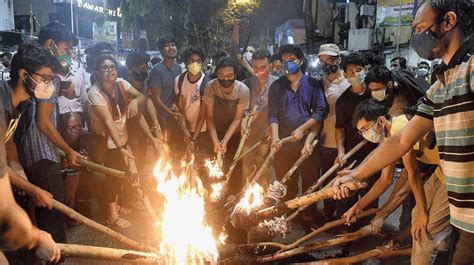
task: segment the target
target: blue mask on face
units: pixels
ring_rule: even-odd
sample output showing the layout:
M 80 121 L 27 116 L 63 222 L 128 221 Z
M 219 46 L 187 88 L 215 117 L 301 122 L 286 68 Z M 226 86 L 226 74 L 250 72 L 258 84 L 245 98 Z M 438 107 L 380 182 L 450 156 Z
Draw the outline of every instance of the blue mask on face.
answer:
M 300 70 L 301 66 L 301 64 L 294 61 L 288 61 L 283 64 L 283 70 L 285 74 L 289 74 L 291 75 L 295 74 Z

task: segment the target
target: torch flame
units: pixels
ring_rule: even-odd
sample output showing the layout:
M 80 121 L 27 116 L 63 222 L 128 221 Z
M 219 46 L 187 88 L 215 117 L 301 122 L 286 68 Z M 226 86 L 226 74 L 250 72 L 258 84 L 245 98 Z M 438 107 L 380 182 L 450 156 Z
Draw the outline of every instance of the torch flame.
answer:
M 217 179 L 221 179 L 224 175 L 224 174 L 216 159 L 212 161 L 210 160 L 206 160 L 205 163 L 205 165 L 208 169 L 209 173 L 209 177 L 212 178 Z
M 241 210 L 248 214 L 254 209 L 258 207 L 263 203 L 264 197 L 263 192 L 263 188 L 257 183 L 254 184 L 249 186 L 246 190 L 244 196 L 239 202 L 236 206 L 234 210 Z
M 160 245 L 160 253 L 167 258 L 167 264 L 203 264 L 207 262 L 216 263 L 218 258 L 218 254 L 216 244 L 216 240 L 212 235 L 211 228 L 204 221 L 205 212 L 204 205 L 204 189 L 200 178 L 194 173 L 189 164 L 181 164 L 180 175 L 175 175 L 171 169 L 171 165 L 161 160 L 155 165 L 154 174 L 157 180 L 157 191 L 163 195 L 165 199 L 162 220 L 155 225 L 160 230 L 162 237 Z

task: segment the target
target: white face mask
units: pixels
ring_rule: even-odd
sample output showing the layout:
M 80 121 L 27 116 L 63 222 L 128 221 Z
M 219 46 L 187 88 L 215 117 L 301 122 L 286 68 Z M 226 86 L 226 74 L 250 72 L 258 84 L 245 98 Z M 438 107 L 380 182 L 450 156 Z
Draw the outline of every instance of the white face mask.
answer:
M 380 102 L 385 100 L 387 96 L 386 91 L 386 89 L 382 89 L 384 90 L 371 91 L 371 97 Z
M 348 82 L 353 86 L 358 86 L 362 84 L 363 84 L 366 75 L 365 71 L 360 71 L 357 75 L 357 76 L 351 78 L 347 78 Z
M 30 76 L 30 78 L 36 85 L 33 91 L 34 93 L 35 98 L 40 99 L 50 99 L 55 90 L 54 82 L 52 81 L 47 84 L 43 81 L 39 83 L 36 81 Z
M 379 124 L 378 120 L 371 128 L 367 130 L 362 133 L 363 138 L 364 138 L 368 141 L 374 143 L 380 143 L 384 140 L 385 136 L 385 134 L 383 128 L 381 134 L 377 133 L 376 129 L 379 125 Z

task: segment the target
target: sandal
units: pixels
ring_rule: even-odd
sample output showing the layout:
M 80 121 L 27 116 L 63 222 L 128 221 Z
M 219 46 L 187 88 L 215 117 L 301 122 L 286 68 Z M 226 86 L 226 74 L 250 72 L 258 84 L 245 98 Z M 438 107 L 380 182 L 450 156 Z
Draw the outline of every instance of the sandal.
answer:
M 106 221 L 106 225 L 112 228 L 125 229 L 130 227 L 131 225 L 129 221 L 123 218 L 119 217 L 117 217 L 114 221 L 110 222 L 111 221 Z

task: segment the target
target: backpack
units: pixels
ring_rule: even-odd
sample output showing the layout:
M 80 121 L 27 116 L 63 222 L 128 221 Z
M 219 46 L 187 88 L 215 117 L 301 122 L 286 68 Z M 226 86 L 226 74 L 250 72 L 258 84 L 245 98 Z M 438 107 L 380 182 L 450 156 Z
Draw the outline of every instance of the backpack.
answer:
M 187 71 L 186 71 L 179 76 L 178 83 L 178 91 L 177 98 L 179 98 L 181 96 L 182 92 L 182 86 L 187 73 Z M 211 80 L 208 76 L 203 73 L 202 73 L 204 76 L 199 89 L 200 89 L 200 93 L 201 99 L 203 98 L 204 94 L 204 90 L 207 83 L 207 82 Z

